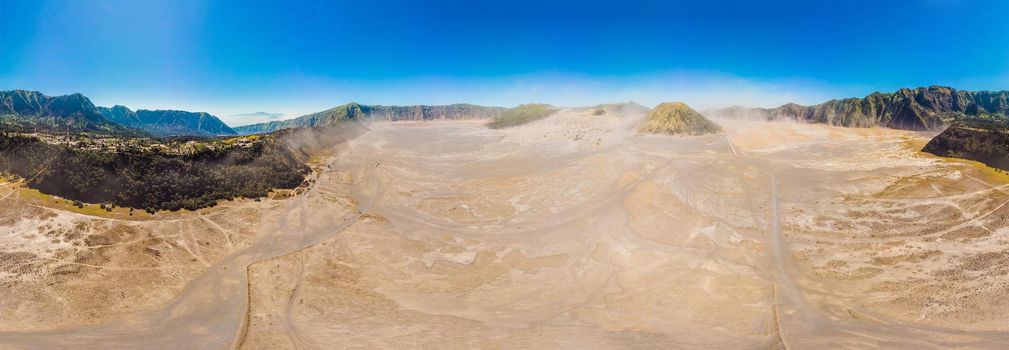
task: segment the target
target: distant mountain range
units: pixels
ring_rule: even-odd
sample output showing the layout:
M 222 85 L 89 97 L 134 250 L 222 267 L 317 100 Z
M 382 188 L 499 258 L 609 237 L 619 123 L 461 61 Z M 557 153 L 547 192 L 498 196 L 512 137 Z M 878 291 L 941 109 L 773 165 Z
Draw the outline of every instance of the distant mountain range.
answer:
M 128 127 L 137 128 L 156 136 L 212 136 L 237 135 L 237 132 L 213 115 L 203 112 L 193 112 L 173 110 L 150 110 L 142 109 L 135 112 L 124 106 L 118 105 L 110 108 L 106 107 L 98 107 L 101 114 L 108 119 L 112 121 Z
M 112 107 L 97 107 L 99 112 L 108 120 L 127 127 L 141 129 L 145 123 L 141 121 L 137 113 L 122 105 L 116 105 Z
M 494 118 L 503 112 L 506 108 L 496 107 L 490 107 L 467 104 L 435 105 L 392 106 L 372 105 L 363 105 L 356 103 L 348 103 L 323 111 L 287 120 L 269 122 L 235 127 L 234 130 L 240 134 L 250 134 L 267 133 L 283 129 L 306 127 L 332 126 L 345 121 L 363 119 L 393 121 L 417 121 L 445 119 L 449 120 L 466 119 L 483 119 Z
M 10 91 L 0 91 L 0 125 L 5 129 L 10 129 L 26 131 L 43 130 L 49 130 L 59 132 L 93 132 L 123 134 L 137 133 L 136 131 L 106 119 L 97 109 L 88 98 L 80 94 L 75 94 L 51 97 L 36 91 L 14 90 Z
M 593 108 L 600 109 L 607 109 L 611 108 L 615 110 L 624 115 L 643 115 L 649 113 L 652 109 L 633 101 L 626 102 L 618 103 L 602 104 L 598 105 Z
M 86 97 L 80 94 L 57 96 L 48 96 L 38 91 L 18 90 L 0 91 L 0 126 L 5 128 L 26 131 L 71 132 L 89 132 L 105 134 L 167 136 L 207 136 L 236 135 L 237 133 L 216 117 L 207 113 L 169 110 L 140 110 L 135 112 L 124 106 L 97 107 Z
M 84 95 L 47 96 L 37 91 L 11 90 L 0 92 L 0 128 L 31 131 L 80 132 L 158 136 L 213 136 L 267 133 L 283 129 L 334 125 L 351 120 L 384 120 L 389 121 L 455 119 L 513 119 L 523 112 L 550 112 L 553 108 L 532 108 L 536 104 L 520 106 L 512 109 L 465 104 L 397 106 L 365 105 L 351 103 L 288 120 L 274 121 L 231 128 L 216 117 L 208 113 L 171 110 L 131 110 L 125 106 L 97 107 Z M 836 99 L 810 106 L 789 103 L 776 108 L 756 108 L 734 107 L 704 112 L 709 116 L 771 120 L 794 120 L 850 127 L 884 127 L 913 130 L 938 130 L 959 120 L 974 117 L 1009 118 L 1009 91 L 967 91 L 938 86 L 931 86 L 886 93 L 877 92 L 861 98 Z M 696 118 L 678 118 L 689 114 L 674 115 L 670 121 L 690 121 Z M 549 113 L 532 113 L 541 116 Z
M 937 130 L 965 117 L 988 116 L 1005 118 L 1009 113 L 1009 91 L 971 91 L 957 90 L 949 87 L 931 86 L 912 89 L 902 89 L 892 93 L 883 93 L 877 92 L 861 98 L 852 98 L 831 100 L 817 105 L 805 106 L 791 103 L 775 108 L 754 108 L 734 107 L 706 112 L 711 116 L 772 120 L 787 119 L 849 127 L 873 127 L 878 126 L 910 130 Z
M 364 105 L 350 103 L 319 112 L 288 120 L 268 122 L 231 128 L 217 117 L 207 113 L 172 110 L 132 110 L 124 106 L 102 107 L 95 106 L 88 98 L 80 94 L 49 96 L 37 91 L 20 90 L 0 91 L 0 128 L 28 131 L 67 132 L 86 132 L 129 135 L 148 135 L 157 137 L 178 136 L 218 136 L 265 133 L 291 128 L 331 126 L 350 120 L 363 119 L 387 121 L 457 119 L 489 119 L 498 116 L 506 108 L 481 106 L 468 104 L 396 106 Z

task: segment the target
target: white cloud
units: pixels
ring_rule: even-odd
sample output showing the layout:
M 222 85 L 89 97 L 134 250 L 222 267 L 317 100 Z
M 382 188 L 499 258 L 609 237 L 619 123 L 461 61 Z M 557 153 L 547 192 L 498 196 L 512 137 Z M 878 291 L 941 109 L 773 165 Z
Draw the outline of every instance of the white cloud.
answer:
M 229 125 L 234 126 L 252 124 L 285 119 L 285 114 L 281 113 L 272 113 L 259 111 L 261 112 L 244 113 L 234 114 L 220 117 L 222 120 Z

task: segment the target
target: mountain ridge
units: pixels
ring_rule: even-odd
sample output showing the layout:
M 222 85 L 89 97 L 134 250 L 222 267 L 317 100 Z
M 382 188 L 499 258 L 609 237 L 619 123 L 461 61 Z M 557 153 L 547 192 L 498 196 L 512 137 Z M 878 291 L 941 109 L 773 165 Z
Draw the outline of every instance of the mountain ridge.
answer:
M 135 112 L 140 121 L 144 123 L 144 130 L 159 136 L 218 136 L 237 135 L 238 133 L 214 115 L 204 112 L 193 112 L 178 110 L 154 110 L 140 109 Z
M 98 111 L 107 119 L 124 126 L 136 128 L 141 128 L 144 123 L 139 118 L 136 113 L 125 106 L 121 105 L 115 105 L 112 107 L 97 107 Z
M 415 105 L 403 106 L 363 105 L 355 102 L 351 102 L 322 111 L 305 115 L 291 119 L 238 126 L 233 129 L 240 134 L 253 134 L 270 132 L 283 129 L 305 127 L 330 126 L 350 120 L 367 119 L 371 120 L 400 121 L 409 120 L 420 121 L 444 119 L 485 119 L 492 118 L 503 112 L 506 108 L 483 106 L 463 103 L 444 105 Z
M 788 103 L 775 108 L 759 108 L 731 107 L 707 112 L 710 114 L 729 117 L 771 120 L 787 119 L 849 127 L 874 127 L 878 126 L 909 130 L 939 130 L 957 120 L 969 117 L 989 115 L 1003 117 L 1009 116 L 1009 91 L 979 91 L 959 90 L 949 87 L 933 85 L 928 87 L 903 88 L 891 93 L 875 92 L 860 98 L 856 97 L 829 100 L 819 104 L 806 106 L 793 103 Z
M 158 137 L 185 136 L 200 136 L 204 137 L 236 135 L 238 134 L 217 117 L 205 112 L 193 112 L 177 110 L 152 110 L 142 109 L 135 111 L 121 105 L 116 105 L 112 107 L 97 107 L 98 111 L 109 120 L 127 127 L 139 129 Z
M 193 112 L 174 110 L 143 110 L 133 111 L 122 105 L 115 105 L 111 107 L 102 107 L 94 105 L 89 98 L 79 93 L 55 96 L 50 96 L 38 91 L 22 90 L 0 91 L 0 125 L 10 129 L 29 131 L 47 130 L 51 132 L 91 132 L 107 134 L 138 135 L 148 134 L 159 137 L 172 136 L 214 136 L 237 135 L 237 133 L 215 116 L 205 112 Z
M 22 90 L 7 90 L 0 92 L 0 124 L 7 128 L 29 130 L 47 129 L 58 132 L 91 132 L 129 134 L 136 131 L 107 119 L 97 109 L 90 99 L 79 93 L 57 96 L 48 96 L 38 91 Z

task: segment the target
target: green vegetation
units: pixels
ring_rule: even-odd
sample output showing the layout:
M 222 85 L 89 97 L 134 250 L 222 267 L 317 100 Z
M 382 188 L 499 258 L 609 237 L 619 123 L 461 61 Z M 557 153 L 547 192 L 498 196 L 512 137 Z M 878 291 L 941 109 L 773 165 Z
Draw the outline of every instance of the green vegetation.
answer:
M 967 119 L 956 122 L 926 144 L 922 151 L 940 156 L 978 161 L 994 168 L 1005 170 L 1009 170 L 1009 123 L 1003 118 L 994 119 L 989 116 L 986 117 Z
M 167 146 L 96 148 L 72 143 L 47 142 L 35 136 L 1 133 L 0 138 L 0 172 L 25 179 L 26 185 L 42 192 L 75 201 L 145 209 L 149 211 L 187 209 L 192 210 L 215 205 L 217 200 L 241 197 L 253 198 L 265 196 L 273 188 L 294 188 L 302 184 L 310 170 L 303 162 L 307 157 L 296 147 L 276 137 L 265 137 L 244 141 L 240 147 L 235 141 L 193 140 L 173 144 L 190 146 L 184 151 L 173 151 Z M 115 145 L 131 145 L 146 139 L 123 139 Z M 231 147 L 221 147 L 230 141 Z
M 86 97 L 80 94 L 74 94 L 59 96 L 48 96 L 38 91 L 16 90 L 0 91 L 0 130 L 15 131 L 25 133 L 46 133 L 53 134 L 86 133 L 109 136 L 146 136 L 150 135 L 161 137 L 186 135 L 199 136 L 236 135 L 237 133 L 216 117 L 207 113 L 170 110 L 140 110 L 135 112 L 124 106 L 119 105 L 109 108 L 96 106 Z
M 643 132 L 654 133 L 700 135 L 722 132 L 722 128 L 709 120 L 682 102 L 667 102 L 656 106 L 647 116 L 640 129 Z
M 14 131 L 28 133 L 39 131 L 43 132 L 100 135 L 133 136 L 144 136 L 143 132 L 139 130 L 127 128 L 111 123 L 97 124 L 89 122 L 79 116 L 66 117 L 44 116 L 31 116 L 9 113 L 4 114 L 0 113 L 0 130 Z
M 555 107 L 545 104 L 537 104 L 525 104 L 506 110 L 492 120 L 487 126 L 493 129 L 499 129 L 517 126 L 529 123 L 544 118 L 557 111 Z
M 128 128 L 108 120 L 102 116 L 88 98 L 80 94 L 73 94 L 53 97 L 45 95 L 37 91 L 17 90 L 0 91 L 0 130 L 14 130 L 28 132 L 45 131 L 55 133 L 96 133 L 112 135 L 142 135 L 142 131 Z

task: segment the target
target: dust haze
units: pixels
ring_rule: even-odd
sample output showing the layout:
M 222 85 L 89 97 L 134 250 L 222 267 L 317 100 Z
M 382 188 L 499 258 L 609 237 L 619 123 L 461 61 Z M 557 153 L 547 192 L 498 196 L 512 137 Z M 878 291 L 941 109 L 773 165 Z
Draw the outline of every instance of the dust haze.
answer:
M 487 129 L 484 121 L 374 122 L 327 133 L 294 133 L 313 170 L 309 187 L 275 192 L 263 200 L 234 200 L 200 211 L 128 216 L 121 211 L 99 214 L 78 213 L 9 179 L 0 181 L 0 348 L 154 349 L 505 348 L 663 349 L 1002 348 L 1009 344 L 1009 305 L 1005 301 L 1009 280 L 1009 177 L 972 163 L 928 156 L 918 151 L 931 135 L 890 129 L 862 129 L 757 120 L 728 115 L 708 115 L 725 129 L 721 134 L 687 137 L 640 134 L 637 127 L 647 111 L 628 103 L 564 109 L 546 118 L 511 129 Z

